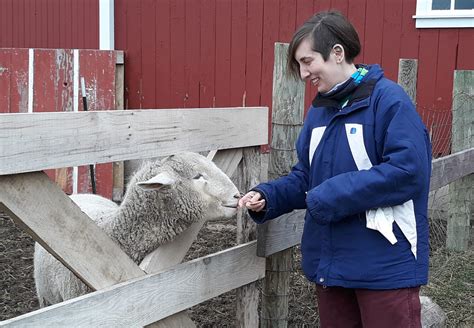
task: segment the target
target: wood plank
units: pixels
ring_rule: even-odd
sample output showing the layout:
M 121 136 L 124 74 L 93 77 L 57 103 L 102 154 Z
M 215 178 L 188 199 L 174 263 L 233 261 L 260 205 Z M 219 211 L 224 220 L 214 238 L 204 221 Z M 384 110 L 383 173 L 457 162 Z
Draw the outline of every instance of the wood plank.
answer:
M 297 12 L 297 3 L 295 3 L 295 0 L 280 0 L 279 7 L 280 24 L 279 29 L 279 36 L 278 40 L 282 42 L 290 42 L 293 35 L 295 31 Z
M 34 54 L 34 95 L 33 112 L 39 112 L 56 111 L 56 96 L 60 94 L 57 92 L 58 85 L 57 76 L 57 72 L 62 68 L 57 61 L 57 51 L 49 49 L 35 49 Z
M 170 34 L 170 0 L 160 0 L 156 2 L 156 67 L 155 76 L 157 89 L 156 92 L 156 102 L 155 106 L 158 108 L 168 108 L 172 107 L 171 100 L 171 89 L 170 78 L 171 74 L 170 55 Z M 124 22 L 120 22 L 116 26 L 124 24 Z
M 472 54 L 474 51 L 474 45 L 472 41 L 473 37 L 473 29 L 465 28 L 461 28 L 463 29 L 459 29 L 459 39 L 457 56 L 456 63 L 456 70 L 474 70 L 474 64 L 472 60 Z
M 375 0 L 367 0 L 366 5 L 366 16 L 365 33 L 364 31 L 365 38 L 363 46 L 364 48 L 364 62 L 369 64 L 380 63 L 382 62 L 383 27 L 384 23 L 384 18 L 382 13 L 384 12 L 384 5 L 385 1 Z
M 10 69 L 10 113 L 26 113 L 28 110 L 28 63 L 29 49 L 13 49 L 11 54 Z M 20 5 L 15 4 L 16 7 Z
M 402 1 L 384 1 L 384 10 L 381 14 L 383 17 L 383 33 L 382 52 L 381 65 L 384 71 L 384 75 L 391 80 L 396 80 L 400 54 L 401 36 L 402 14 Z
M 126 0 L 115 0 L 114 3 L 115 38 L 115 49 L 126 49 L 127 40 L 126 39 L 127 24 L 126 17 L 127 16 L 126 11 Z M 82 18 L 81 22 L 83 25 L 84 10 L 83 5 L 80 14 Z M 82 29 L 80 34 L 84 34 Z
M 273 95 L 274 95 L 272 103 L 273 108 L 272 117 L 272 121 L 273 125 L 277 124 L 294 125 L 302 125 L 303 121 L 304 103 L 304 83 L 301 81 L 290 79 L 287 74 L 286 63 L 288 44 L 286 43 L 275 43 L 274 50 L 273 90 Z M 289 145 L 293 141 L 287 141 Z
M 266 144 L 268 140 L 267 123 L 267 108 L 246 108 L 245 110 L 228 108 L 229 109 L 187 109 L 179 110 L 107 111 L 55 113 L 38 113 L 17 115 L 13 114 L 3 114 L 0 124 L 0 148 L 2 152 L 0 159 L 0 174 L 10 174 L 54 168 L 119 161 L 131 159 L 141 159 L 167 155 L 186 150 L 195 151 L 252 146 Z
M 115 82 L 116 72 L 116 57 L 114 51 L 80 50 L 79 55 L 80 77 L 84 77 L 85 81 L 88 105 L 88 110 L 94 111 L 97 110 L 111 110 L 116 108 Z M 95 166 L 95 177 L 98 194 L 108 199 L 112 199 L 113 187 L 113 172 L 112 163 L 104 163 Z M 92 185 L 88 166 L 79 168 L 79 176 L 78 193 L 92 193 Z M 82 101 L 82 93 L 80 92 L 79 110 L 83 110 Z
M 340 12 L 345 16 L 347 17 L 348 15 L 348 4 L 349 0 L 331 0 L 331 7 L 336 10 Z M 357 4 L 361 5 L 359 0 Z
M 0 176 L 0 206 L 12 219 L 38 242 L 93 289 L 100 289 L 144 274 L 138 267 L 106 234 L 63 193 L 61 189 L 42 172 L 35 172 L 23 174 L 4 176 Z M 78 238 L 78 232 L 82 232 L 82 238 Z
M 296 16 L 296 22 L 295 27 L 298 28 L 308 19 L 313 16 L 314 12 L 313 9 L 313 0 L 297 0 L 296 5 L 297 9 L 295 10 L 297 11 Z
M 125 185 L 124 162 L 122 161 L 118 162 L 114 162 L 113 167 L 113 180 L 112 201 L 121 201 L 123 197 L 125 189 Z M 124 94 L 125 88 L 124 82 L 124 63 L 117 63 L 115 67 L 115 106 L 116 110 L 124 110 Z M 123 52 L 121 55 L 123 56 Z
M 307 210 L 297 210 L 283 215 L 260 226 L 258 233 L 259 237 L 258 242 L 257 255 L 263 257 L 267 257 L 281 251 L 293 246 L 298 245 L 301 241 L 304 223 L 304 217 Z
M 51 16 L 47 15 L 50 17 L 51 27 L 50 25 L 51 30 L 49 30 L 48 36 L 48 40 L 51 40 L 48 45 L 53 48 L 61 48 L 61 36 L 60 38 L 61 31 L 60 18 L 59 20 L 60 14 L 60 6 L 61 0 L 51 0 L 51 2 L 49 3 L 51 11 Z M 85 26 L 89 26 L 91 24 L 85 24 Z
M 11 68 L 11 51 L 8 49 L 0 49 L 0 90 L 3 90 L 0 94 L 0 114 L 6 113 L 10 113 L 11 89 L 11 73 L 12 75 Z
M 200 107 L 199 103 L 200 87 L 199 70 L 200 72 L 200 35 L 201 37 L 200 29 L 201 19 L 200 15 L 201 13 L 200 8 L 201 4 L 200 1 L 185 1 L 185 12 L 183 13 L 185 16 L 185 38 L 186 42 L 182 42 L 185 44 L 185 63 L 184 61 L 185 70 L 184 83 L 185 89 L 184 108 L 196 108 Z
M 126 18 L 123 23 L 126 23 L 125 37 L 126 41 L 126 46 L 121 49 L 126 49 L 126 58 L 125 73 L 127 89 L 126 90 L 126 95 L 127 103 L 126 108 L 134 108 L 139 109 L 143 108 L 141 100 L 142 90 L 142 83 L 140 83 L 142 76 L 142 47 L 141 38 L 136 36 L 141 35 L 141 17 L 140 2 L 142 2 L 138 0 L 136 1 L 125 1 Z M 90 37 L 88 33 L 88 44 Z M 121 23 L 116 22 L 120 25 Z
M 465 172 L 464 177 L 449 185 L 449 197 L 447 235 L 446 245 L 450 249 L 458 251 L 463 251 L 473 247 L 471 241 L 472 237 L 471 222 L 474 211 L 474 174 L 466 175 L 470 172 Z M 474 150 L 474 135 L 472 131 L 474 116 L 473 108 L 474 104 L 473 96 L 474 92 L 474 71 L 455 71 L 454 75 L 453 98 L 453 102 L 452 147 L 453 151 L 465 149 L 471 149 L 471 155 Z M 471 173 L 474 169 L 474 155 L 464 160 L 461 165 L 469 165 Z M 458 167 L 454 171 L 462 171 Z
M 245 77 L 247 45 L 246 20 L 247 16 L 247 1 L 232 1 L 231 6 L 231 32 L 230 75 L 230 106 L 245 106 L 246 77 Z M 253 46 L 250 43 L 249 46 Z
M 141 72 L 141 100 L 142 108 L 153 108 L 156 104 L 156 91 L 159 89 L 156 84 L 156 57 L 157 59 L 156 52 L 157 48 L 156 41 L 156 34 L 158 33 L 156 27 L 156 6 L 157 4 L 155 0 L 140 0 L 141 8 L 140 7 L 141 15 L 141 47 L 142 51 Z
M 231 87 L 230 83 L 231 67 L 231 20 L 232 16 L 231 7 L 231 0 L 219 1 L 216 0 L 216 29 L 215 33 L 216 55 L 215 59 L 216 59 L 215 65 L 216 69 L 215 82 L 215 106 L 230 106 L 230 99 Z
M 90 41 L 90 42 L 86 47 L 86 48 L 91 49 L 99 49 L 99 33 L 96 32 L 99 31 L 99 14 L 98 1 L 96 0 L 89 0 L 89 10 L 88 15 L 91 16 L 91 31 L 89 35 Z
M 263 181 L 267 181 L 268 165 L 268 154 L 262 154 L 257 146 L 243 149 L 243 158 L 241 163 L 235 176 L 239 190 L 246 191 Z M 260 295 L 259 289 L 255 282 L 242 287 L 236 291 L 236 314 L 237 320 L 235 326 L 240 327 L 259 327 L 259 322 L 258 307 Z M 242 244 L 257 239 L 257 225 L 251 218 L 247 211 L 238 211 L 237 216 L 237 243 Z
M 416 104 L 417 75 L 418 69 L 418 61 L 415 59 L 399 59 L 398 78 L 398 83 L 405 91 L 409 96 L 413 104 Z
M 402 18 L 400 52 L 400 58 L 418 58 L 419 44 L 419 29 L 415 28 L 416 21 L 412 17 L 416 10 L 416 1 L 410 0 L 402 0 Z
M 331 5 L 331 0 L 314 0 L 313 5 L 313 9 L 315 13 L 322 11 L 326 11 L 332 8 Z
M 17 0 L 13 2 L 14 7 L 13 8 L 13 31 L 16 31 L 13 35 L 13 47 L 18 48 L 26 48 L 25 41 L 25 28 L 24 24 L 25 20 L 25 5 L 24 0 Z
M 420 114 L 423 115 L 425 111 L 433 110 L 433 106 L 435 97 L 434 93 L 436 80 L 433 74 L 437 69 L 438 43 L 439 29 L 425 29 L 420 32 L 419 47 L 424 50 L 420 52 L 418 58 L 419 63 L 418 70 L 418 85 L 422 86 L 424 87 L 417 90 L 417 109 Z M 429 130 L 431 130 L 431 122 L 425 122 Z
M 263 29 L 263 14 L 264 2 L 260 0 L 249 0 L 247 10 L 247 44 L 252 46 L 246 47 L 246 65 L 245 84 L 246 88 L 245 93 L 245 106 L 256 106 L 260 105 L 261 87 L 261 77 L 262 53 L 263 41 L 262 37 Z
M 265 260 L 256 256 L 256 243 L 255 241 L 220 252 L 179 265 L 170 270 L 136 279 L 99 291 L 20 316 L 0 323 L 0 327 L 49 326 L 107 326 L 120 327 L 143 326 L 161 319 L 241 286 L 263 278 L 265 273 Z
M 354 63 L 365 63 L 364 58 L 364 49 L 365 35 L 366 13 L 366 0 L 361 1 L 348 1 L 348 20 L 352 23 L 358 34 L 361 46 L 361 50 L 359 55 L 355 58 Z
M 201 37 L 200 50 L 199 79 L 200 83 L 199 95 L 200 107 L 213 107 L 215 91 L 216 51 L 216 44 L 215 40 L 216 26 L 216 4 L 215 0 L 202 0 L 200 8 L 201 12 L 200 39 Z
M 439 33 L 438 58 L 437 69 L 434 73 L 435 77 L 435 98 L 433 101 L 438 118 L 435 122 L 436 126 L 436 131 L 431 135 L 436 136 L 437 140 L 433 140 L 434 155 L 440 156 L 444 156 L 457 151 L 461 150 L 466 148 L 451 149 L 451 141 L 452 135 L 451 131 L 452 125 L 452 118 L 453 92 L 454 72 L 456 69 L 456 63 L 458 40 L 458 29 L 440 29 Z
M 0 2 L 0 47 L 4 48 L 5 47 L 10 47 L 11 39 L 12 11 L 11 4 L 11 0 L 5 0 Z
M 83 19 L 83 12 L 82 7 L 80 1 L 73 1 L 71 4 L 71 14 L 72 12 L 70 24 L 72 28 L 71 31 L 71 37 L 73 45 L 73 48 L 83 48 L 83 42 L 80 41 L 80 36 L 83 40 L 83 34 L 80 28 L 83 22 L 79 19 Z M 46 15 L 45 18 L 47 17 Z
M 430 187 L 430 191 L 438 189 L 450 183 L 470 174 L 474 173 L 474 147 L 466 150 L 450 155 L 433 160 L 432 165 L 432 173 Z
M 261 72 L 260 103 L 270 107 L 272 103 L 272 88 L 273 74 L 274 52 L 274 43 L 278 41 L 279 25 L 279 0 L 263 0 L 264 7 L 263 10 L 263 30 L 262 35 L 263 39 Z M 269 122 L 269 129 L 271 130 L 270 121 Z
M 171 96 L 170 98 L 172 107 L 179 108 L 183 108 L 186 95 L 185 72 L 185 62 L 186 58 L 185 53 L 186 34 L 185 27 L 186 26 L 185 19 L 185 0 L 174 0 L 170 2 L 170 30 L 171 34 L 170 41 L 170 65 L 172 69 L 170 79 Z

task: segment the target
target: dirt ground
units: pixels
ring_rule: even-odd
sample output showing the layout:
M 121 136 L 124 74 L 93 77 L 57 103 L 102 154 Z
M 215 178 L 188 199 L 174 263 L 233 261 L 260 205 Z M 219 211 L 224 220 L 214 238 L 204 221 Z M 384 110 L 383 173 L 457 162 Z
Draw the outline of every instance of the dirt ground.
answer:
M 0 212 L 0 321 L 20 315 L 38 309 L 33 277 L 33 241 L 28 235 L 18 228 L 4 215 Z M 433 251 L 431 262 L 431 273 L 430 284 L 422 289 L 422 293 L 431 297 L 443 308 L 448 317 L 447 327 L 474 327 L 474 319 L 472 309 L 474 302 L 474 251 L 459 253 L 448 252 L 441 248 Z M 303 277 L 299 264 L 300 260 L 299 249 L 294 247 L 294 270 L 291 274 L 289 308 L 289 327 L 318 327 L 318 320 L 314 290 L 313 286 Z M 196 323 L 198 327 L 235 327 L 235 291 L 231 291 L 189 309 L 190 316 Z M 201 231 L 196 241 L 191 248 L 185 260 L 196 258 L 235 246 L 236 227 L 228 222 L 208 223 Z
M 12 222 L 6 215 L 0 213 L 0 321 L 8 319 L 38 309 L 39 305 L 37 301 L 33 277 L 33 259 L 34 243 L 32 239 Z M 290 327 L 317 327 L 318 320 L 314 294 L 312 286 L 305 280 L 295 264 L 296 269 L 291 278 L 290 304 L 289 309 L 290 313 L 289 323 Z M 198 327 L 235 327 L 235 291 L 231 291 L 189 309 L 190 317 L 196 322 Z M 228 222 L 216 222 L 205 225 L 186 257 L 185 261 L 206 255 L 235 246 L 236 227 Z M 295 251 L 296 258 L 299 252 Z

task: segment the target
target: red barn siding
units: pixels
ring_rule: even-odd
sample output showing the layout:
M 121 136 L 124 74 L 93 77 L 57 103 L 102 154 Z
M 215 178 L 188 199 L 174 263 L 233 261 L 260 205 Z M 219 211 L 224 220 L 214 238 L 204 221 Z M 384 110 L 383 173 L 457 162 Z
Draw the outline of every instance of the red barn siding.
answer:
M 362 50 L 355 62 L 380 63 L 389 79 L 397 80 L 399 58 L 409 58 L 418 59 L 419 68 L 417 98 L 418 110 L 429 127 L 440 130 L 434 134 L 446 141 L 438 142 L 435 154 L 444 154 L 449 151 L 448 130 L 452 93 L 453 73 L 454 69 L 474 69 L 474 64 L 470 59 L 474 49 L 472 42 L 474 29 L 416 29 L 413 17 L 416 9 L 416 0 L 362 0 L 358 1 L 338 0 L 218 0 L 182 1 L 116 0 L 116 32 L 117 48 L 127 50 L 126 77 L 128 108 L 138 108 L 193 107 L 257 105 L 272 106 L 273 42 L 288 42 L 297 27 L 314 12 L 334 8 L 347 15 L 354 24 L 360 35 Z M 316 91 L 308 85 L 306 100 L 308 106 Z
M 99 0 L 0 0 L 0 48 L 65 48 L 88 49 L 99 49 L 99 21 L 98 6 Z
M 115 40 L 117 49 L 126 50 L 126 108 L 152 108 L 262 105 L 272 107 L 273 42 L 288 42 L 295 28 L 315 12 L 332 8 L 339 10 L 348 16 L 354 24 L 360 35 L 362 50 L 355 62 L 380 63 L 389 78 L 397 80 L 399 58 L 419 59 L 417 108 L 430 129 L 436 130 L 433 134 L 446 140 L 438 145 L 435 154 L 443 154 L 449 152 L 449 114 L 451 107 L 453 70 L 473 70 L 474 64 L 471 59 L 474 48 L 474 29 L 415 29 L 416 0 L 235 0 L 115 0 Z M 98 0 L 0 0 L 0 47 L 85 48 L 98 48 Z M 309 105 L 316 91 L 314 87 L 307 86 L 306 104 Z M 5 102 L 4 97 L 0 96 L 0 102 Z
M 33 82 L 33 112 L 70 111 L 74 110 L 73 83 L 73 49 L 34 49 Z M 116 100 L 115 95 L 115 70 L 117 58 L 114 51 L 80 50 L 79 55 L 79 76 L 84 77 L 87 91 L 88 109 L 93 110 L 114 109 Z M 0 113 L 16 113 L 28 111 L 29 73 L 29 49 L 0 49 Z M 96 164 L 97 193 L 108 198 L 112 197 L 113 178 L 112 173 L 112 164 Z M 72 168 L 65 168 L 56 170 L 47 170 L 47 174 L 61 186 L 65 192 L 72 193 Z M 88 166 L 79 167 L 78 193 L 91 192 Z M 78 99 L 78 109 L 83 110 L 82 98 Z M 78 96 L 82 97 L 80 89 Z

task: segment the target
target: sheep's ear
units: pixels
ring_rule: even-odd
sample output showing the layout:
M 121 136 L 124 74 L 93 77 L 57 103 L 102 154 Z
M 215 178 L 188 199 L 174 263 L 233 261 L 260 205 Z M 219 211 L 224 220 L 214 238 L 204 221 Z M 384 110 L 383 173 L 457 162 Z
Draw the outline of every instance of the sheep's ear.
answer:
M 164 187 L 170 186 L 174 184 L 175 180 L 170 174 L 166 172 L 162 172 L 157 175 L 146 181 L 140 182 L 137 183 L 138 186 L 145 190 L 158 190 L 163 188 Z

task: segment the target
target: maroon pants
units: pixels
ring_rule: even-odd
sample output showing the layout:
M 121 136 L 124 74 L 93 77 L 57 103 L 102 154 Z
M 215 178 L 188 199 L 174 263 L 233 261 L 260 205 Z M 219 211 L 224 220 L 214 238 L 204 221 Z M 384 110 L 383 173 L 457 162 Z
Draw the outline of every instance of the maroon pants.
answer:
M 371 328 L 417 328 L 421 327 L 421 318 L 420 320 L 421 307 L 419 297 L 419 287 L 390 290 L 381 290 L 351 289 L 339 287 L 324 287 L 318 284 L 316 290 L 321 326 L 323 328 L 335 328 L 339 327 L 344 328 L 358 327 Z

